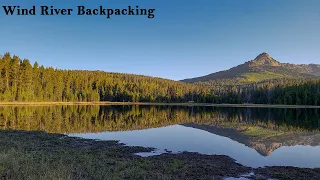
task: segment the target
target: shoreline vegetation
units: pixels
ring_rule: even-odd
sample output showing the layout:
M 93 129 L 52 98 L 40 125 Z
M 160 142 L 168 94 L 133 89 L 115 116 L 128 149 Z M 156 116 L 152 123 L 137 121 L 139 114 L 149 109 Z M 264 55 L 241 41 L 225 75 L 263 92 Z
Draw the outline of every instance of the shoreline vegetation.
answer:
M 154 150 L 153 148 L 136 147 L 126 146 L 116 141 L 101 141 L 71 137 L 60 134 L 50 134 L 38 131 L 0 131 L 0 143 L 1 147 L 0 154 L 0 173 L 1 179 L 104 179 L 107 177 L 110 179 L 213 179 L 224 179 L 230 177 L 238 178 L 248 174 L 250 179 L 267 179 L 271 178 L 282 179 L 320 179 L 320 168 L 315 168 L 275 167 L 252 168 L 244 166 L 235 162 L 232 158 L 222 155 L 206 155 L 195 153 L 184 152 L 176 154 L 167 153 L 159 155 L 147 157 L 141 157 L 134 154 L 140 152 L 150 152 Z
M 224 76 L 212 81 L 188 83 L 182 81 L 178 81 L 142 75 L 98 71 L 80 70 L 67 70 L 50 67 L 45 67 L 36 62 L 32 65 L 28 59 L 22 59 L 15 55 L 13 56 L 9 53 L 5 53 L 2 57 L 0 54 L 0 102 L 110 102 L 146 102 L 163 103 L 185 103 L 189 102 L 202 103 L 225 104 L 259 104 L 317 106 L 320 106 L 320 81 L 318 78 L 304 77 L 298 77 L 286 78 L 281 76 L 273 75 L 267 79 L 255 78 L 248 74 L 243 76 L 248 77 L 247 81 L 241 82 L 237 81 L 238 76 Z M 263 54 L 258 59 L 270 59 L 269 55 Z M 256 73 L 263 77 L 268 75 Z
M 102 101 L 99 101 L 95 102 L 0 102 L 0 106 L 38 106 L 59 105 L 140 105 L 161 106 L 196 106 L 217 107 L 245 107 L 270 108 L 320 108 L 320 106 L 306 105 L 293 105 L 271 104 L 223 104 L 201 103 L 166 103 L 144 102 L 118 102 Z
M 222 155 L 205 155 L 197 153 L 184 152 L 177 154 L 167 153 L 149 157 L 141 157 L 134 154 L 141 152 L 152 152 L 154 148 L 136 147 L 125 146 L 116 141 L 101 141 L 76 138 L 61 134 L 75 130 L 95 132 L 101 130 L 112 129 L 141 128 L 173 123 L 179 122 L 199 120 L 203 117 L 216 117 L 211 113 L 199 113 L 198 116 L 192 112 L 178 110 L 178 115 L 153 107 L 151 111 L 143 110 L 139 111 L 135 106 L 171 106 L 198 107 L 234 107 L 245 108 L 249 107 L 266 108 L 292 108 L 287 113 L 279 112 L 286 116 L 280 123 L 286 122 L 284 130 L 311 129 L 319 126 L 316 116 L 305 116 L 302 122 L 300 117 L 313 109 L 304 110 L 308 108 L 320 108 L 320 80 L 306 77 L 287 78 L 272 74 L 245 74 L 247 81 L 243 82 L 243 77 L 238 81 L 239 77 L 200 83 L 188 83 L 166 79 L 140 75 L 84 70 L 66 70 L 42 66 L 36 62 L 32 65 L 28 59 L 21 59 L 6 52 L 0 59 L 0 106 L 2 110 L 0 126 L 4 129 L 0 131 L 0 179 L 106 179 L 172 179 L 222 179 L 230 177 L 240 177 L 247 174 L 255 174 L 250 179 L 320 179 L 320 168 L 271 167 L 255 168 L 247 167 L 237 163 L 229 157 Z M 261 124 L 272 128 L 282 128 L 279 124 L 262 121 Z M 103 109 L 114 108 L 123 108 L 127 112 L 113 111 L 99 111 Z M 47 106 L 36 112 L 36 107 L 24 108 L 24 106 Z M 254 129 L 248 132 L 252 135 L 257 135 L 260 129 Z M 268 76 L 277 79 L 263 80 L 260 76 Z M 273 118 L 272 113 L 268 113 L 265 119 L 269 120 Z M 126 105 L 134 105 L 131 113 Z M 21 108 L 13 108 L 4 106 L 22 106 Z M 293 108 L 303 108 L 303 113 Z M 48 134 L 48 129 L 58 134 Z M 65 107 L 69 105 L 76 105 L 80 107 Z M 317 114 L 317 110 L 311 113 Z M 247 113 L 251 116 L 255 113 Z M 128 118 L 124 120 L 123 115 Z M 52 106 L 62 106 L 57 108 Z M 290 118 L 290 122 L 285 121 Z

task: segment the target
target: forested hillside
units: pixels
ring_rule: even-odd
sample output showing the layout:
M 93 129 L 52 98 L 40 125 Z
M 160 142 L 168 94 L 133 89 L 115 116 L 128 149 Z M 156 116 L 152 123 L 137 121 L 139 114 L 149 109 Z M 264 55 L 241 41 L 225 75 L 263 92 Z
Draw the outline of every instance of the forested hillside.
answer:
M 277 79 L 267 80 L 260 82 L 241 85 L 222 84 L 200 83 L 196 83 L 198 86 L 210 88 L 215 94 L 215 103 L 223 103 L 240 104 L 244 103 L 263 104 L 274 104 L 297 105 L 320 105 L 320 79 L 296 78 L 283 78 L 281 79 Z
M 253 60 L 244 63 L 228 70 L 210 74 L 206 76 L 183 80 L 183 82 L 187 82 L 204 88 L 208 88 L 215 93 L 215 103 L 227 103 L 236 104 L 243 103 L 266 104 L 277 104 L 300 105 L 320 105 L 319 81 L 320 75 L 320 65 L 313 64 L 305 65 L 298 65 L 285 63 L 281 63 L 274 59 L 268 53 L 262 53 Z
M 67 70 L 55 69 L 51 67 L 46 67 L 40 66 L 37 62 L 31 65 L 28 59 L 21 60 L 18 56 L 11 56 L 8 52 L 0 58 L 0 101 L 4 102 L 29 101 L 35 102 L 39 101 L 56 102 L 84 102 L 100 101 L 127 102 L 187 102 L 192 101 L 202 103 L 229 103 L 233 104 L 242 103 L 279 104 L 306 105 L 320 105 L 320 83 L 319 79 L 313 78 L 281 78 L 241 84 L 235 83 L 233 79 L 194 83 L 191 84 L 183 82 L 138 75 L 115 73 L 109 73 L 101 71 Z
M 108 73 L 100 71 L 63 70 L 40 66 L 37 62 L 31 65 L 28 59 L 21 60 L 18 56 L 12 56 L 7 52 L 0 60 L 0 68 L 1 72 L 0 81 L 0 100 L 3 101 L 105 101 L 158 102 L 186 102 L 197 96 L 204 101 L 213 101 L 213 95 L 208 88 L 201 88 L 197 86 L 180 82 L 158 78 L 130 74 L 112 73 Z

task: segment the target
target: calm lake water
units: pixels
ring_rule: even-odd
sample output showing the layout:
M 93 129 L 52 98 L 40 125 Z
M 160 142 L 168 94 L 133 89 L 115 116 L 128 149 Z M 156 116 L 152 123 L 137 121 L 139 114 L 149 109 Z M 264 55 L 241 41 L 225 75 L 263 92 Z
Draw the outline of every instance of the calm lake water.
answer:
M 57 106 L 7 107 L 0 107 L 0 124 L 2 129 L 31 130 L 41 130 L 54 133 L 62 133 L 78 137 L 103 140 L 117 140 L 130 146 L 138 146 L 153 147 L 157 149 L 154 153 L 140 153 L 141 156 L 155 155 L 169 151 L 175 153 L 185 151 L 209 154 L 227 155 L 244 165 L 253 167 L 272 166 L 320 167 L 320 109 L 297 109 L 247 108 L 230 108 L 196 107 L 154 106 Z

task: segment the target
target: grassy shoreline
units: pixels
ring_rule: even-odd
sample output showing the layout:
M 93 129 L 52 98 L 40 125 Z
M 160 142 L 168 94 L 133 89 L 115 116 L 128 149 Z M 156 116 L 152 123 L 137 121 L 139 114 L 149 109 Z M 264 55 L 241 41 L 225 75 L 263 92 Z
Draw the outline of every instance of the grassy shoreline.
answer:
M 71 137 L 59 134 L 49 134 L 44 132 L 32 131 L 0 131 L 0 175 L 1 179 L 103 179 L 207 179 L 223 179 L 229 177 L 240 177 L 244 174 L 252 173 L 256 174 L 251 179 L 266 179 L 270 178 L 285 179 L 320 179 L 320 169 L 297 168 L 291 167 L 280 167 L 250 168 L 237 163 L 229 157 L 221 155 L 205 155 L 185 152 L 178 154 L 172 154 L 168 153 L 156 156 L 148 157 L 141 157 L 133 154 L 139 152 L 150 152 L 154 148 L 134 147 L 125 146 L 115 141 L 98 141 Z
M 320 106 L 304 105 L 291 105 L 269 104 L 223 104 L 201 103 L 163 103 L 141 102 L 114 102 L 104 101 L 101 101 L 97 102 L 0 102 L 0 106 L 48 106 L 69 105 L 145 105 L 166 106 L 197 106 L 218 107 L 248 107 L 267 108 L 320 108 Z

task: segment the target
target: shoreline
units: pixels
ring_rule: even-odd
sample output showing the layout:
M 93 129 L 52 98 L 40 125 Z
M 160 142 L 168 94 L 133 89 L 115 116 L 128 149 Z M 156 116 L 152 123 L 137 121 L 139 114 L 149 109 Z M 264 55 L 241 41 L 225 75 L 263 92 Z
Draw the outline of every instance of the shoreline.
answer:
M 142 157 L 134 154 L 140 152 L 152 152 L 154 148 L 127 146 L 117 141 L 101 141 L 72 137 L 61 134 L 50 134 L 45 132 L 35 131 L 1 131 L 0 132 L 1 157 L 0 170 L 0 176 L 6 179 L 22 179 L 27 176 L 33 179 L 104 179 L 107 177 L 111 179 L 213 179 L 223 179 L 231 177 L 235 178 L 246 177 L 250 174 L 250 179 L 267 179 L 274 178 L 282 180 L 287 179 L 320 179 L 320 168 L 304 168 L 277 166 L 258 168 L 253 168 L 241 165 L 231 158 L 224 155 L 207 155 L 189 152 L 184 152 L 176 154 L 166 153 L 148 157 Z
M 0 106 L 49 106 L 70 105 L 140 105 L 161 106 L 186 106 L 207 107 L 233 107 L 246 108 L 250 107 L 255 108 L 320 108 L 320 106 L 306 105 L 291 105 L 269 104 L 223 104 L 201 103 L 164 103 L 142 102 L 116 102 L 104 101 L 101 101 L 97 102 L 0 102 Z

